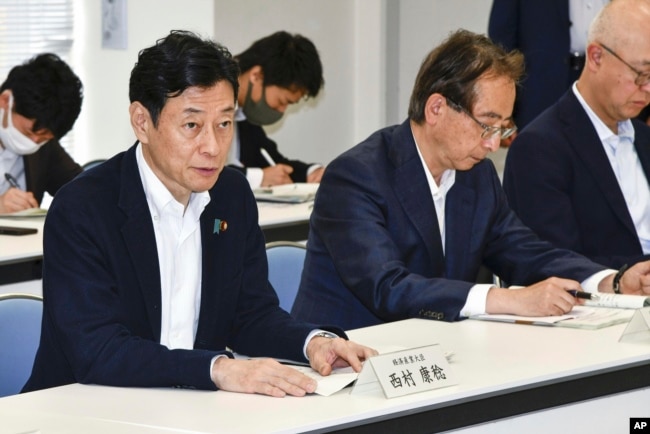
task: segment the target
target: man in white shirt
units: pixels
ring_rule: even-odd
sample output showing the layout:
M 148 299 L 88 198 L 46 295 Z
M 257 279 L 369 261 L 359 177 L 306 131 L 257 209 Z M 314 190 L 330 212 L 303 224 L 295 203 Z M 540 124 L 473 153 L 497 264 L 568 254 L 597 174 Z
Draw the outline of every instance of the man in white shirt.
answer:
M 318 322 L 328 318 L 347 329 L 416 317 L 452 321 L 483 313 L 504 313 L 531 316 L 560 315 L 570 311 L 578 301 L 566 290 L 613 292 L 616 287 L 628 293 L 650 293 L 650 262 L 639 263 L 615 279 L 616 273 L 577 254 L 542 241 L 517 219 L 509 207 L 493 165 L 486 157 L 498 148 L 500 140 L 512 134 L 511 120 L 517 82 L 523 70 L 523 59 L 519 52 L 506 52 L 483 35 L 461 30 L 454 33 L 426 56 L 418 73 L 410 101 L 408 117 L 402 124 L 383 128 L 332 161 L 322 179 L 312 213 L 307 254 L 299 292 L 291 311 L 296 318 Z M 483 264 L 510 284 L 525 286 L 515 290 L 475 282 Z
M 277 296 L 268 282 L 264 238 L 259 227 L 256 204 L 245 178 L 237 171 L 224 167 L 233 132 L 238 66 L 224 47 L 188 32 L 176 31 L 141 52 L 130 77 L 130 119 L 138 142 L 126 152 L 117 155 L 94 170 L 86 172 L 62 189 L 50 207 L 44 230 L 44 314 L 41 341 L 31 377 L 23 390 L 28 391 L 76 382 L 120 386 L 183 387 L 224 390 L 280 396 L 313 393 L 316 381 L 272 359 L 234 360 L 231 350 L 250 356 L 264 356 L 308 362 L 324 376 L 335 367 L 349 365 L 359 372 L 362 361 L 376 352 L 346 340 L 341 330 L 297 321 L 279 307 Z
M 560 247 L 571 249 L 609 267 L 618 268 L 647 259 L 650 253 L 650 127 L 635 118 L 650 101 L 650 5 L 648 0 L 615 0 L 603 8 L 590 27 L 585 66 L 580 77 L 558 102 L 541 115 L 519 134 L 508 153 L 504 175 L 504 188 L 511 206 L 523 221 L 541 237 Z

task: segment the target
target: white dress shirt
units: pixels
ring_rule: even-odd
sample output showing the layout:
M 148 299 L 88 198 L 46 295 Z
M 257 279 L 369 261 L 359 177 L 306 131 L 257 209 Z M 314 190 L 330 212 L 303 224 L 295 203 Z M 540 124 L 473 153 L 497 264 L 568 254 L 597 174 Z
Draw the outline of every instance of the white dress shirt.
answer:
M 245 167 L 240 160 L 240 140 L 238 131 L 237 122 L 247 120 L 241 108 L 237 108 L 234 119 L 236 123 L 235 125 L 233 137 L 227 160 L 227 164 L 239 167 Z M 246 177 L 252 189 L 258 188 L 261 186 L 263 178 L 263 172 L 262 168 L 246 167 Z
M 0 195 L 4 194 L 12 187 L 5 177 L 7 173 L 11 174 L 18 183 L 19 187 L 23 190 L 26 190 L 26 181 L 24 164 L 24 160 L 22 156 L 15 153 L 7 149 L 3 149 L 0 145 Z
M 577 53 L 584 54 L 586 50 L 588 30 L 591 23 L 595 17 L 605 4 L 609 3 L 610 0 L 569 0 L 569 17 L 571 22 L 570 31 L 570 44 L 572 53 Z
M 650 190 L 648 186 L 648 182 L 634 145 L 635 131 L 630 119 L 618 123 L 618 135 L 611 131 L 596 114 L 585 101 L 574 83 L 572 90 L 591 121 L 601 141 L 626 203 L 629 212 L 632 219 L 644 254 L 650 254 Z
M 209 192 L 191 193 L 187 208 L 176 200 L 147 164 L 142 153 L 142 145 L 139 144 L 136 151 L 137 162 L 154 228 L 159 262 L 161 287 L 161 332 L 160 343 L 171 349 L 193 349 L 199 317 L 201 297 L 202 253 L 200 223 L 200 216 L 210 199 Z
M 445 209 L 446 195 L 455 183 L 455 170 L 450 169 L 445 171 L 442 176 L 440 186 L 437 185 L 424 160 L 416 140 L 416 148 L 425 172 L 434 203 L 444 252 L 446 243 L 445 232 Z M 460 316 L 465 317 L 486 313 L 487 296 L 489 291 L 495 285 L 489 284 L 476 283 L 469 291 L 465 305 L 460 309 Z M 604 270 L 589 277 L 580 284 L 586 291 L 593 292 L 597 292 L 598 284 L 604 277 L 616 271 L 617 270 Z
M 161 285 L 161 332 L 160 343 L 171 349 L 193 349 L 199 317 L 201 298 L 202 255 L 200 217 L 204 209 L 210 201 L 209 192 L 191 193 L 187 208 L 174 199 L 169 191 L 153 172 L 144 159 L 141 143 L 136 150 L 136 158 L 154 228 L 159 262 Z M 307 357 L 307 345 L 314 335 L 325 331 L 317 329 L 311 331 L 305 340 L 302 353 Z M 211 360 L 210 371 L 217 358 L 226 356 L 216 356 Z

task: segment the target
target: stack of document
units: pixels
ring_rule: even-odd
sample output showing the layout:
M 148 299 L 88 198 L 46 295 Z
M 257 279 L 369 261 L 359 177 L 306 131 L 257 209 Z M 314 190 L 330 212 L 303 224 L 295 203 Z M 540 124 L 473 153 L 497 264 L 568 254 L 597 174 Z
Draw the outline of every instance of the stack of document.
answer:
M 41 217 L 45 217 L 47 213 L 47 209 L 41 208 L 31 208 L 23 210 L 12 213 L 6 214 L 1 215 L 0 218 L 20 218 Z
M 593 308 L 584 306 L 574 306 L 570 313 L 558 316 L 534 317 L 529 317 L 516 315 L 500 314 L 483 314 L 471 316 L 470 319 L 474 319 L 505 322 L 518 324 L 550 326 L 590 329 L 597 329 L 617 324 L 629 322 L 635 311 L 631 309 L 626 309 L 597 307 Z
M 584 300 L 584 305 L 577 305 L 567 314 L 558 316 L 532 317 L 504 314 L 483 314 L 475 315 L 469 318 L 474 319 L 507 322 L 519 324 L 567 327 L 591 329 L 596 329 L 622 323 L 630 322 L 635 310 L 650 306 L 650 297 L 641 295 L 598 293 L 592 293 L 590 299 Z
M 264 201 L 288 203 L 301 203 L 314 200 L 319 184 L 315 183 L 295 183 L 269 187 L 253 189 L 256 200 L 260 201 Z

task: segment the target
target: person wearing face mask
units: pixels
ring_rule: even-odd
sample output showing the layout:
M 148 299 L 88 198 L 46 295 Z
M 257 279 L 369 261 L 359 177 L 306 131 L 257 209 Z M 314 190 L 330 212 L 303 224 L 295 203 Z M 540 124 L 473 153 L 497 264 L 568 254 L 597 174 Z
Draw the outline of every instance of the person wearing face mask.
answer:
M 287 107 L 298 102 L 305 97 L 316 97 L 323 85 L 322 66 L 317 50 L 310 40 L 300 35 L 293 35 L 284 31 L 280 31 L 256 41 L 247 49 L 235 57 L 240 66 L 239 89 L 237 97 L 238 107 L 236 117 L 237 125 L 227 164 L 244 172 L 252 188 L 298 182 L 320 182 L 324 167 L 318 164 L 310 164 L 287 158 L 279 152 L 277 144 L 268 138 L 262 126 L 272 124 L 281 119 Z
M 43 53 L 11 69 L 6 79 L 0 87 L 0 214 L 6 214 L 40 206 L 45 191 L 54 196 L 58 189 L 81 172 L 82 168 L 65 152 L 58 141 L 72 128 L 80 112 L 83 97 L 81 81 L 66 63 L 55 54 Z

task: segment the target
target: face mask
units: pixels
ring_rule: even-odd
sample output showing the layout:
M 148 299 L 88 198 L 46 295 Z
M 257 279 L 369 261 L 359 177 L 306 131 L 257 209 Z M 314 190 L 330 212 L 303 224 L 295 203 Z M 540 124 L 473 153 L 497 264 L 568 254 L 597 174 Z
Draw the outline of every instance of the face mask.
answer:
M 35 153 L 39 149 L 41 145 L 32 141 L 32 140 L 25 136 L 13 126 L 12 117 L 13 99 L 13 95 L 10 95 L 7 117 L 7 128 L 3 124 L 4 122 L 5 110 L 0 108 L 0 144 L 5 148 L 19 155 L 27 155 Z
M 248 121 L 256 125 L 268 125 L 277 122 L 283 115 L 283 113 L 272 108 L 267 104 L 265 96 L 265 89 L 263 86 L 262 97 L 258 103 L 254 102 L 251 97 L 252 89 L 252 84 L 250 81 L 246 97 L 242 109 Z

